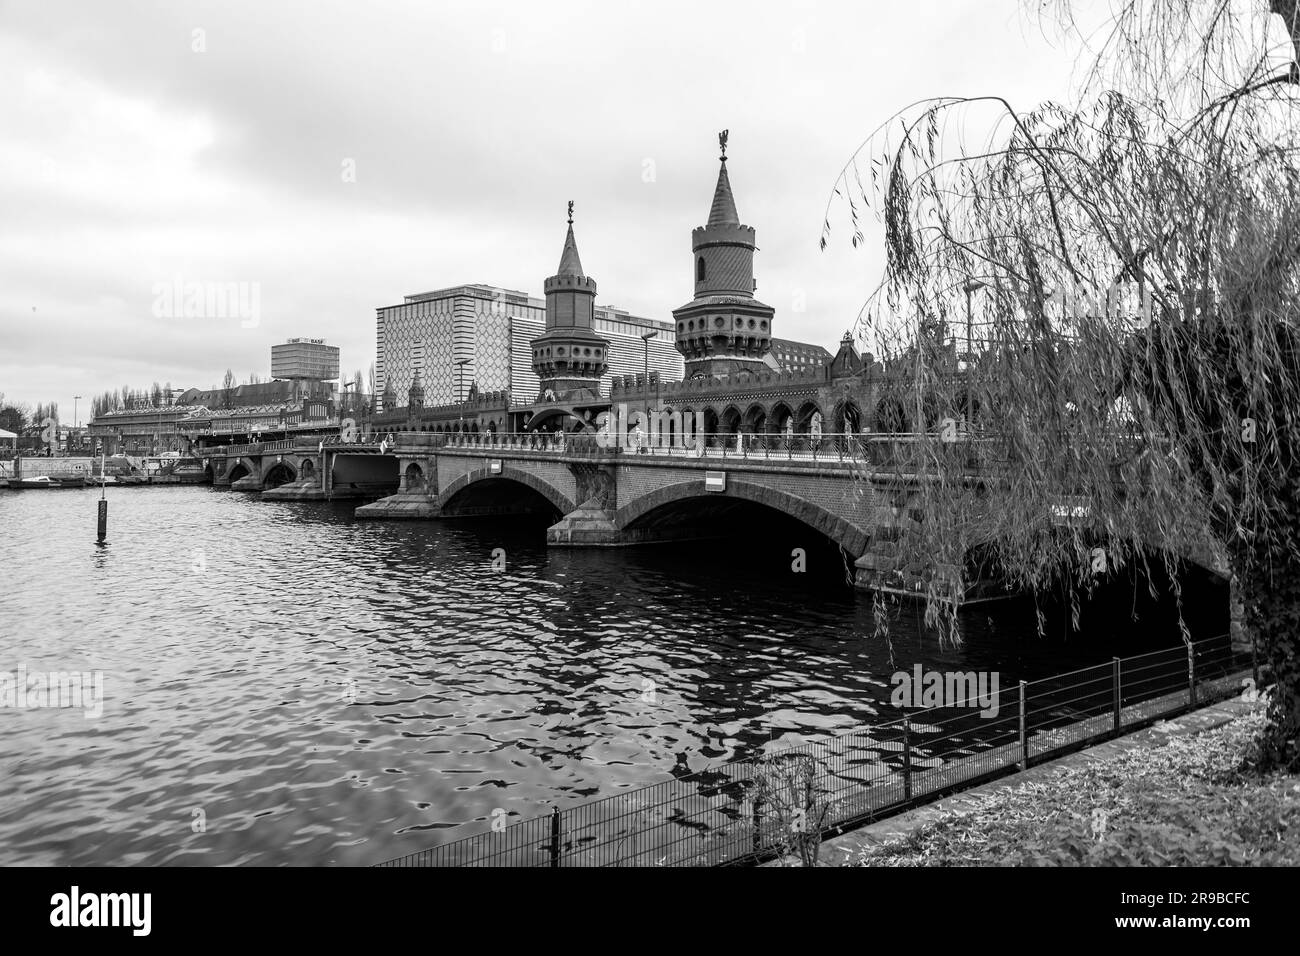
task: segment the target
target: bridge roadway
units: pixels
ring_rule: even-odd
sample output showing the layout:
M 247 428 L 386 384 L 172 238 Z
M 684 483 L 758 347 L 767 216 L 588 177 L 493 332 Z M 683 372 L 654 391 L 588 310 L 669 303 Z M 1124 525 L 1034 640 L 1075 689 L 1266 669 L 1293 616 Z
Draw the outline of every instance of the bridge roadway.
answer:
M 396 432 L 376 441 L 300 439 L 198 450 L 215 485 L 256 492 L 271 500 L 380 499 L 358 506 L 356 516 L 367 519 L 421 519 L 548 511 L 559 518 L 546 532 L 549 545 L 559 547 L 608 547 L 703 537 L 710 516 L 755 504 L 791 516 L 837 544 L 855 563 L 855 580 L 860 586 L 909 593 L 922 589 L 925 568 L 901 566 L 895 545 L 903 522 L 910 521 L 915 479 L 889 467 L 912 436 L 702 435 L 697 447 L 601 447 L 593 436 L 545 434 L 473 435 Z

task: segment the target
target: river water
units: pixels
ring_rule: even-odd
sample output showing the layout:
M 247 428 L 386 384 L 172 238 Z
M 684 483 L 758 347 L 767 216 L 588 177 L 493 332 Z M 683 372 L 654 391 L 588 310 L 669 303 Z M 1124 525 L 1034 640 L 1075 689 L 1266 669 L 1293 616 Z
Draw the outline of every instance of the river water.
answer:
M 874 636 L 870 599 L 846 587 L 834 553 L 810 545 L 806 574 L 792 571 L 791 546 L 807 543 L 791 525 L 742 542 L 574 551 L 545 548 L 544 525 L 524 519 L 472 519 L 402 523 L 357 522 L 352 503 L 277 503 L 204 487 L 111 488 L 108 545 L 94 544 L 96 490 L 0 491 L 0 672 L 102 672 L 104 699 L 98 718 L 74 708 L 0 708 L 0 864 L 369 864 L 486 829 L 494 809 L 526 817 L 752 754 L 766 743 L 809 740 L 897 716 L 888 706 L 891 672 L 912 667 L 999 669 L 1003 685 L 1178 641 L 1163 623 L 1038 637 L 1023 601 L 981 606 L 963 614 L 963 645 L 943 648 L 910 611 L 894 622 L 890 644 Z

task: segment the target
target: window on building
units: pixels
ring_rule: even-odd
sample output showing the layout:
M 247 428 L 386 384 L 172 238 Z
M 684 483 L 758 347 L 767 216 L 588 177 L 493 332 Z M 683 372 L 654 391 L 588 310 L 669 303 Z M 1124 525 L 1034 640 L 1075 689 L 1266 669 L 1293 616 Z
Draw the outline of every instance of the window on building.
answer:
M 706 267 L 704 258 L 702 256 L 697 259 L 696 281 L 701 282 L 705 280 L 706 274 Z

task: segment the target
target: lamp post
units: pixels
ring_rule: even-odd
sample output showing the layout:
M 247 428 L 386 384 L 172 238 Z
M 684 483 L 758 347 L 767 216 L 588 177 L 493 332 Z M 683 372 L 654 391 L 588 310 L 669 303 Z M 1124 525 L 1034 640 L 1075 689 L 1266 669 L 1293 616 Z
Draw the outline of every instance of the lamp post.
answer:
M 356 381 L 348 382 L 341 380 L 340 390 L 339 415 L 340 421 L 344 418 L 351 417 L 355 411 L 354 407 L 356 403 L 357 393 L 355 393 L 350 397 L 347 389 L 356 387 Z
M 644 412 L 644 424 L 647 437 L 648 439 L 651 431 L 650 426 L 648 388 L 649 383 L 648 374 L 648 344 L 650 339 L 657 337 L 658 331 L 651 331 L 640 336 L 643 342 L 644 359 L 643 368 L 643 390 Z
M 966 310 L 967 316 L 966 331 L 966 415 L 968 426 L 968 433 L 973 427 L 973 417 L 971 375 L 973 361 L 972 344 L 972 294 L 979 289 L 986 287 L 986 283 L 975 279 L 968 279 L 963 286 L 966 296 Z

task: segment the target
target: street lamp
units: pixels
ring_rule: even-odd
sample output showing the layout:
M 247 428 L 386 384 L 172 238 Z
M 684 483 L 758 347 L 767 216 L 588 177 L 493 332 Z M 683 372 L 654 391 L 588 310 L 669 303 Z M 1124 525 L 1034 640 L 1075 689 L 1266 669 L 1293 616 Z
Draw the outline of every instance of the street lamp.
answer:
M 973 416 L 971 374 L 973 362 L 972 341 L 972 294 L 979 289 L 986 287 L 986 283 L 975 279 L 968 279 L 963 286 L 966 296 L 966 311 L 967 315 L 966 330 L 966 414 L 968 429 L 973 426 Z
M 640 336 L 643 342 L 644 357 L 643 372 L 643 397 L 645 409 L 644 416 L 644 427 L 648 438 L 651 431 L 650 424 L 648 390 L 649 381 L 648 376 L 648 344 L 650 339 L 657 337 L 658 331 L 651 331 Z
M 82 397 L 77 394 L 74 398 L 74 428 L 73 435 L 77 437 L 78 443 L 80 445 L 80 439 L 77 435 L 79 420 L 77 410 L 79 401 Z M 69 451 L 71 452 L 72 439 L 69 440 Z
M 357 399 L 358 393 L 354 393 L 350 398 L 347 389 L 356 387 L 357 383 L 354 381 L 343 381 L 341 378 L 339 410 L 342 413 L 339 415 L 340 419 L 348 417 L 354 412 Z

